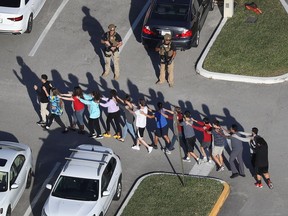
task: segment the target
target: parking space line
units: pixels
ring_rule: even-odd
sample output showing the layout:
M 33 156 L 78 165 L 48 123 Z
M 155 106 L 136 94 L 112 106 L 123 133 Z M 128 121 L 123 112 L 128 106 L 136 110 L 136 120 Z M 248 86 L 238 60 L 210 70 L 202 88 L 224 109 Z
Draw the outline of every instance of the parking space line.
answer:
M 47 185 L 48 183 L 54 175 L 58 168 L 59 168 L 60 164 L 60 162 L 57 162 L 53 169 L 46 180 L 45 180 L 36 196 L 34 198 L 32 202 L 31 203 L 31 204 L 26 211 L 24 215 L 25 216 L 29 216 L 31 214 L 32 210 L 36 204 L 43 192 L 46 187 L 46 183 Z
M 29 56 L 33 57 L 41 44 L 45 37 L 48 32 L 54 23 L 56 19 L 57 19 L 59 15 L 62 11 L 65 6 L 69 1 L 70 0 L 64 0 L 58 8 L 53 16 L 45 28 L 40 36 L 32 49 L 29 54 Z
M 143 16 L 144 16 L 144 14 L 147 10 L 150 4 L 150 1 L 147 1 L 145 5 L 133 23 L 129 30 L 126 34 L 123 40 L 123 44 L 120 48 L 119 53 L 120 54 L 124 47 L 126 43 L 132 34 L 134 29 L 135 29 L 138 24 Z

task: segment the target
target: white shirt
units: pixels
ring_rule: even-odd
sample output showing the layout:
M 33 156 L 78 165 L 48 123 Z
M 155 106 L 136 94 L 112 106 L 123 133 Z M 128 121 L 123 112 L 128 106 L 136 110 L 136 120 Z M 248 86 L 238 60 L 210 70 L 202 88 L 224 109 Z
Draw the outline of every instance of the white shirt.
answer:
M 145 107 L 139 110 L 137 110 L 135 111 L 136 119 L 136 127 L 144 128 L 146 127 L 146 123 L 147 119 L 146 116 L 140 113 L 142 111 L 146 114 L 148 113 L 148 109 L 145 105 Z

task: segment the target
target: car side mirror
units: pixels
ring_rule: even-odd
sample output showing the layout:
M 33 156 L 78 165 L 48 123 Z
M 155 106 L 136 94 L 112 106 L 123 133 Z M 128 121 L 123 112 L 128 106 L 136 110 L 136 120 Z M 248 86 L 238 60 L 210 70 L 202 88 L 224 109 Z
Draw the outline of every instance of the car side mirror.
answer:
M 20 186 L 16 183 L 15 183 L 11 185 L 11 189 L 16 189 Z
M 103 192 L 102 196 L 109 196 L 110 194 L 110 192 L 106 190 L 106 191 Z
M 50 190 L 52 189 L 52 185 L 50 184 L 46 184 L 46 188 Z

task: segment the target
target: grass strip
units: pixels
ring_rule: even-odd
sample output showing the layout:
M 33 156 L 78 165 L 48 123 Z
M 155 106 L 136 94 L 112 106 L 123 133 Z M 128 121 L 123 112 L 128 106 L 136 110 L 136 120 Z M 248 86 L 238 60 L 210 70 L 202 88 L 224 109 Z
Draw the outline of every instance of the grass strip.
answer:
M 191 177 L 185 176 L 185 186 L 182 185 L 177 176 L 173 175 L 166 175 L 161 174 L 157 175 L 153 175 L 149 176 L 142 181 L 138 187 L 122 213 L 123 216 L 151 216 L 155 215 L 159 216 L 163 215 L 168 216 L 185 216 L 189 215 L 202 216 L 207 216 L 210 212 L 223 190 L 223 185 L 218 181 L 212 179 Z
M 236 6 L 234 16 L 227 21 L 209 52 L 204 62 L 203 68 L 209 71 L 213 71 L 223 73 L 228 73 L 251 76 L 268 77 L 282 75 L 288 72 L 288 16 L 279 0 L 274 1 L 268 0 L 256 0 L 254 1 L 263 12 L 264 13 L 258 15 L 250 10 L 245 10 L 244 3 L 248 1 L 238 0 L 238 4 Z M 257 23 L 247 23 L 246 19 L 251 16 L 257 18 Z

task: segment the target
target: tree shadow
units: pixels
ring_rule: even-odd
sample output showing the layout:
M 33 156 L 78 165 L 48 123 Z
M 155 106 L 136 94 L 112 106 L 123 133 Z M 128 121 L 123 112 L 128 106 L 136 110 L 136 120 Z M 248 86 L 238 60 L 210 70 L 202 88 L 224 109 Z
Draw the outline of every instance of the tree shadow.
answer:
M 17 71 L 13 69 L 13 72 L 16 77 L 21 84 L 25 86 L 29 97 L 31 101 L 33 107 L 35 111 L 39 117 L 39 119 L 41 119 L 40 112 L 40 106 L 38 102 L 38 98 L 37 94 L 34 89 L 34 85 L 41 84 L 41 82 L 39 78 L 31 69 L 28 65 L 26 65 L 22 57 L 18 56 L 16 58 L 17 62 L 21 68 L 20 67 L 20 71 L 21 77 L 17 72 Z
M 91 16 L 90 11 L 90 9 L 83 5 L 82 10 L 85 15 L 83 18 L 82 23 L 82 27 L 83 31 L 87 31 L 90 37 L 90 42 L 94 48 L 95 53 L 98 55 L 100 63 L 102 67 L 103 71 L 104 71 L 105 62 L 102 50 L 101 38 L 104 32 L 104 31 L 100 23 L 95 18 Z M 102 70 L 101 73 L 102 75 Z

